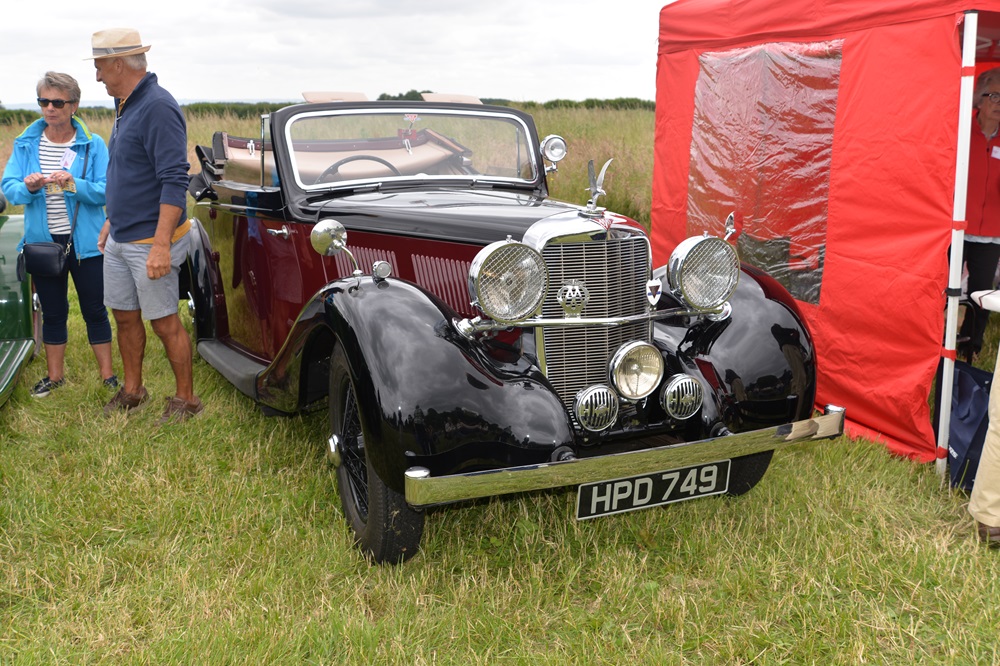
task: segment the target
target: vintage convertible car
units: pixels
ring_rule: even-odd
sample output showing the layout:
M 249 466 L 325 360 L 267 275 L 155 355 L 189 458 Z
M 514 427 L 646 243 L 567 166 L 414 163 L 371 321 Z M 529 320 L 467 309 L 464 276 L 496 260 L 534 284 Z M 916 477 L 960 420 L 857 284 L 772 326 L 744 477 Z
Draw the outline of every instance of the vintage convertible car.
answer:
M 5 404 L 13 391 L 21 371 L 40 347 L 40 310 L 34 307 L 30 281 L 19 282 L 16 272 L 17 247 L 23 236 L 23 216 L 18 215 L 12 216 L 3 215 L 7 202 L 0 193 L 0 406 Z
M 842 409 L 813 416 L 816 374 L 814 347 L 794 301 L 775 280 L 740 263 L 732 244 L 719 237 L 695 237 L 679 245 L 666 266 L 653 270 L 648 235 L 638 223 L 597 206 L 604 175 L 590 168 L 591 198 L 585 207 L 548 200 L 546 177 L 567 149 L 558 135 L 539 140 L 531 116 L 511 108 L 452 102 L 325 102 L 288 106 L 262 118 L 260 136 L 248 138 L 216 132 L 211 146 L 197 146 L 202 171 L 192 179 L 196 235 L 186 283 L 200 356 L 269 412 L 290 413 L 328 404 L 329 430 L 321 436 L 335 469 L 343 510 L 361 549 L 375 562 L 398 562 L 413 556 L 421 538 L 426 507 L 501 494 L 578 485 L 577 518 L 584 519 L 709 495 L 745 493 L 760 480 L 776 449 L 793 443 L 838 436 L 844 426 Z

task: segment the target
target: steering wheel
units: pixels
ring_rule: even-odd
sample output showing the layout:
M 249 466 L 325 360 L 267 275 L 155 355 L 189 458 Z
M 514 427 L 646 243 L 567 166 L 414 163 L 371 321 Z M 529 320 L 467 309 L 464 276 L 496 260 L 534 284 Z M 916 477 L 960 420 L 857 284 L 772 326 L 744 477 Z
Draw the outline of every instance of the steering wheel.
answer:
M 380 164 L 388 168 L 394 176 L 401 176 L 400 171 L 392 164 L 383 158 L 371 155 L 354 155 L 339 160 L 328 167 L 317 177 L 315 183 L 318 184 L 328 177 L 338 172 L 340 167 L 348 163 L 356 161 L 372 161 Z

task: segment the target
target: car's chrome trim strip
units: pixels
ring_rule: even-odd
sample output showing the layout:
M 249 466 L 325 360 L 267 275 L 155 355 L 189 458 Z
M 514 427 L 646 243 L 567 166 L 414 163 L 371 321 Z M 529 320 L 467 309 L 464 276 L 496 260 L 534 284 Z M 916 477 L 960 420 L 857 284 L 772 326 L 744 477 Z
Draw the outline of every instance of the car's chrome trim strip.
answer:
M 828 406 L 824 415 L 780 426 L 705 440 L 674 444 L 633 452 L 431 478 L 427 469 L 420 467 L 411 468 L 405 472 L 405 499 L 411 506 L 422 507 L 519 492 L 540 490 L 657 472 L 779 449 L 802 442 L 834 438 L 843 434 L 845 413 L 842 407 Z
M 509 323 L 503 323 L 479 318 L 458 320 L 452 320 L 456 330 L 466 336 L 485 331 L 502 330 L 513 327 L 525 328 L 548 327 L 575 327 L 596 326 L 613 327 L 634 322 L 653 321 L 671 317 L 703 316 L 721 313 L 723 308 L 707 311 L 697 310 L 686 308 L 674 308 L 632 315 L 615 317 L 581 318 L 535 318 Z

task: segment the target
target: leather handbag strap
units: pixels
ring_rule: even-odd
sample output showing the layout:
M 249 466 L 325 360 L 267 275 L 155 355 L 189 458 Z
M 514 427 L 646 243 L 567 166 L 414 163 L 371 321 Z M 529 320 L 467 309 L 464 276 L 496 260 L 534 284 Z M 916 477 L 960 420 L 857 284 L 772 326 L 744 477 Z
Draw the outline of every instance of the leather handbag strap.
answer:
M 71 221 L 69 238 L 66 246 L 65 253 L 68 256 L 71 250 L 73 242 L 73 236 L 72 236 L 81 203 L 78 197 L 76 203 Z M 87 143 L 85 150 L 85 157 L 81 177 L 85 180 L 89 153 L 90 143 Z

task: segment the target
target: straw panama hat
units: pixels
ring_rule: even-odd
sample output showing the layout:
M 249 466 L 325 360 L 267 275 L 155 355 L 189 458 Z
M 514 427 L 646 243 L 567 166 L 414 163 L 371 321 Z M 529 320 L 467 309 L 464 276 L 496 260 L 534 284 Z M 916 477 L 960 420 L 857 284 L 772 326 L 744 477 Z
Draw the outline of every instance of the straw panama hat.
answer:
M 151 49 L 149 45 L 143 46 L 138 31 L 130 28 L 111 28 L 93 33 L 92 40 L 93 55 L 85 60 L 118 57 L 143 53 Z

